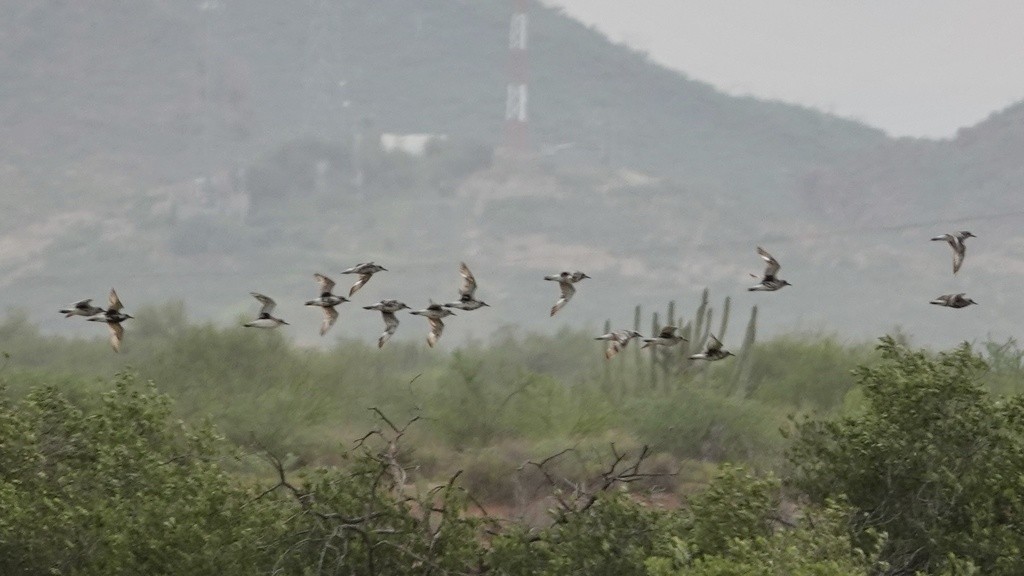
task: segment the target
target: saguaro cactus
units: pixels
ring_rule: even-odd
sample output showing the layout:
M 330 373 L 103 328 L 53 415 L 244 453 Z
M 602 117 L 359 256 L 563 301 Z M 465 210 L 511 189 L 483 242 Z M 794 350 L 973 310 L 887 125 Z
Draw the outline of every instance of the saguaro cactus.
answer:
M 752 365 L 753 348 L 755 343 L 756 335 L 756 326 L 758 310 L 756 304 L 752 309 L 751 315 L 742 346 L 738 354 L 731 392 L 735 392 L 745 397 L 749 396 L 752 391 L 752 382 L 750 376 Z
M 651 389 L 656 389 L 660 379 L 666 390 L 688 373 L 707 370 L 709 363 L 690 360 L 689 356 L 702 350 L 706 346 L 714 316 L 714 310 L 710 305 L 709 289 L 705 289 L 702 293 L 700 302 L 692 319 L 685 322 L 682 316 L 677 316 L 675 301 L 669 301 L 664 323 L 657 311 L 651 313 L 651 335 L 655 337 L 664 325 L 673 325 L 679 327 L 679 333 L 689 341 L 670 348 L 648 347 L 649 353 L 643 353 L 637 345 L 634 355 L 636 366 L 636 381 L 641 383 L 646 375 Z M 738 387 L 743 388 L 745 395 L 750 369 L 748 357 L 753 348 L 756 332 L 757 307 L 753 306 L 742 347 L 737 355 L 731 393 Z M 725 297 L 716 337 L 725 341 L 731 309 L 731 297 Z M 640 331 L 642 312 L 641 306 L 637 305 L 634 310 L 634 330 Z

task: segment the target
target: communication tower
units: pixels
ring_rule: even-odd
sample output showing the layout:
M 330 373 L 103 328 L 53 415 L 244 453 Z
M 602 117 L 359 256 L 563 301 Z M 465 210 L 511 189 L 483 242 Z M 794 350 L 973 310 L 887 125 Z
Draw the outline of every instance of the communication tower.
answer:
M 528 68 L 527 64 L 528 22 L 527 0 L 513 0 L 513 11 L 509 31 L 508 52 L 509 63 L 505 118 L 505 148 L 515 154 L 525 154 L 528 149 Z

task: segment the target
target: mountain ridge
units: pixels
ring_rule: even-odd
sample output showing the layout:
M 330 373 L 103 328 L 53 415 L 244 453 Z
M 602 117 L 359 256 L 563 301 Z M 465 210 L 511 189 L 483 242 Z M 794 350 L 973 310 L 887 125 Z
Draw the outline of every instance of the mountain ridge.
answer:
M 965 269 L 950 287 L 944 253 L 926 240 L 937 231 L 923 226 L 1014 209 L 1020 104 L 946 141 L 890 139 L 877 129 L 798 106 L 728 95 L 658 65 L 552 9 L 531 3 L 531 139 L 536 150 L 566 143 L 518 164 L 490 157 L 500 140 L 506 69 L 507 5 L 452 0 L 428 3 L 388 0 L 289 7 L 265 0 L 211 3 L 205 12 L 191 2 L 164 0 L 126 7 L 107 19 L 111 4 L 101 1 L 20 3 L 0 2 L 13 17 L 0 26 L 0 121 L 11 128 L 0 140 L 6 186 L 0 259 L 9 304 L 28 305 L 48 330 L 77 330 L 29 303 L 78 300 L 78 289 L 96 296 L 115 283 L 127 304 L 182 299 L 197 316 L 224 322 L 250 310 L 249 289 L 277 295 L 310 293 L 314 270 L 328 274 L 372 258 L 402 272 L 375 281 L 374 296 L 424 299 L 454 297 L 456 262 L 466 258 L 481 281 L 481 296 L 527 327 L 546 330 L 551 297 L 538 275 L 583 267 L 594 277 L 557 321 L 598 323 L 638 303 L 659 308 L 669 299 L 688 299 L 710 285 L 716 299 L 732 293 L 738 306 L 760 305 L 768 327 L 842 330 L 871 336 L 901 317 L 914 332 L 941 334 L 932 311 L 917 305 L 946 290 L 980 288 L 982 305 L 1002 299 L 1019 255 L 1011 220 L 999 222 L 972 246 Z M 747 275 L 761 266 L 752 246 L 768 241 L 796 286 L 766 299 L 745 295 Z M 423 132 L 448 135 L 421 156 L 382 152 L 372 145 L 382 132 Z M 973 333 L 1011 334 L 1016 317 L 990 309 L 965 322 Z M 903 290 L 914 298 L 880 303 L 873 290 L 908 270 L 914 275 Z M 503 320 L 469 314 L 467 333 L 488 334 Z M 352 318 L 349 335 L 376 332 L 379 318 Z M 978 201 L 963 194 L 973 184 Z M 980 248 L 1003 234 L 1005 242 Z

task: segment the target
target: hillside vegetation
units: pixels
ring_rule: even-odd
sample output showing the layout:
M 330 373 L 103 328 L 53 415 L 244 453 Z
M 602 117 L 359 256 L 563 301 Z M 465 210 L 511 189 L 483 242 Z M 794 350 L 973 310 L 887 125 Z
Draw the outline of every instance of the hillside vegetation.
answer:
M 0 99 L 2 172 L 0 278 L 9 306 L 24 305 L 46 331 L 83 334 L 46 311 L 49 303 L 99 296 L 115 284 L 129 307 L 183 299 L 196 316 L 225 326 L 250 306 L 248 290 L 271 294 L 282 303 L 299 302 L 312 290 L 312 272 L 332 273 L 374 258 L 397 272 L 365 292 L 362 306 L 383 297 L 418 303 L 450 297 L 457 261 L 470 261 L 500 319 L 460 320 L 470 334 L 486 334 L 512 318 L 528 329 L 589 328 L 626 314 L 633 304 L 695 299 L 706 285 L 745 306 L 761 304 L 766 334 L 799 329 L 838 330 L 862 338 L 896 327 L 934 339 L 933 344 L 1010 338 L 1021 319 L 1004 309 L 1020 255 L 1016 239 L 1019 135 L 1014 107 L 948 142 L 892 140 L 868 127 L 803 108 L 721 94 L 540 5 L 531 4 L 531 160 L 511 163 L 499 152 L 507 62 L 508 5 L 498 2 L 328 2 L 285 6 L 266 0 L 196 3 L 166 0 L 118 8 L 90 0 L 0 4 L 10 16 L 0 23 Z M 540 276 L 567 268 L 585 270 L 597 281 L 563 318 L 551 322 Z M 740 300 L 747 273 L 760 266 L 753 247 L 767 243 L 795 284 L 780 298 Z M 980 239 L 958 284 L 950 285 L 946 255 L 925 240 L 951 227 L 973 228 Z M 383 132 L 446 134 L 421 157 L 380 153 L 375 142 Z M 956 332 L 924 302 L 952 290 L 968 291 L 986 306 L 959 315 Z M 345 338 L 376 333 L 376 318 L 353 313 Z M 873 286 L 899 286 L 898 297 L 876 299 Z M 316 332 L 297 329 L 290 335 L 311 344 Z

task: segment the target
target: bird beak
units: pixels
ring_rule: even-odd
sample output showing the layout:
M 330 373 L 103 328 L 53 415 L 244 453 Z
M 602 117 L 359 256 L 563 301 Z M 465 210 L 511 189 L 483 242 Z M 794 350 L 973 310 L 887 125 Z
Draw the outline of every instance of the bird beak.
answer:
M 291 325 L 287 322 L 282 320 L 281 323 L 285 325 Z

